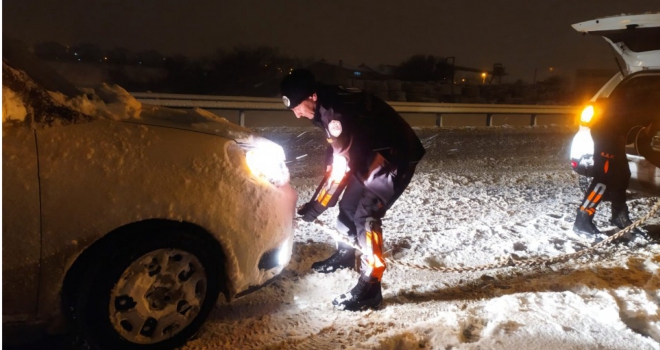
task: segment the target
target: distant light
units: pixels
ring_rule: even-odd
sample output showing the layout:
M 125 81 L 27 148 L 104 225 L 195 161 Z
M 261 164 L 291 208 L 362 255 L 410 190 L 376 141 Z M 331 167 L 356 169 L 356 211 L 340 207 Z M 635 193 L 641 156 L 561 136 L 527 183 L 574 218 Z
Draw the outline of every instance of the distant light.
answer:
M 104 60 L 107 60 L 108 58 L 109 57 L 104 57 Z
M 140 60 L 139 64 L 141 65 L 142 63 Z
M 356 76 L 360 76 L 361 74 L 362 73 L 358 71 L 354 71 L 354 75 Z
M 82 59 L 78 59 L 79 63 L 81 60 Z
M 79 54 L 75 53 L 73 54 L 76 56 Z

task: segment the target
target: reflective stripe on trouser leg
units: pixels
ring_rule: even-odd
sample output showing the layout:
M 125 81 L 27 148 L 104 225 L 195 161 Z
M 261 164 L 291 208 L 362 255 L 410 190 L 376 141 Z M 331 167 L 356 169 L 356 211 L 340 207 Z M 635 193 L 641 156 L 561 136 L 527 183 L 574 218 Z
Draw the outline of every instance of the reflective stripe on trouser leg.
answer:
M 595 214 L 596 207 L 600 202 L 604 193 L 605 193 L 607 186 L 602 183 L 597 183 L 593 189 L 589 192 L 580 208 L 580 210 L 587 212 L 590 216 Z
M 366 224 L 366 246 L 363 251 L 362 259 L 366 268 L 363 272 L 364 276 L 380 281 L 386 268 L 386 265 L 383 256 L 382 250 L 383 246 L 382 237 L 382 231 L 379 220 L 371 218 L 368 218 Z

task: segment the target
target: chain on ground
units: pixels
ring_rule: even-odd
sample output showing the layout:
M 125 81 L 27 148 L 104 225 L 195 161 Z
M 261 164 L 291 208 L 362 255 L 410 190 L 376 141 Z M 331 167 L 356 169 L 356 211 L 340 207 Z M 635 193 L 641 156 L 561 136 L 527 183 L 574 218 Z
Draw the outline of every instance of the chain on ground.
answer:
M 593 252 L 603 247 L 617 239 L 625 235 L 642 224 L 654 215 L 660 208 L 660 198 L 652 207 L 648 213 L 630 225 L 608 238 L 589 247 L 573 253 L 563 254 L 555 257 L 545 258 L 532 258 L 524 260 L 515 260 L 510 256 L 494 263 L 474 266 L 456 267 L 434 267 L 404 262 L 396 261 L 388 257 L 385 258 L 386 262 L 395 265 L 418 269 L 442 272 L 451 272 L 456 273 L 480 271 L 488 270 L 507 267 L 529 267 L 554 264 L 560 262 L 571 260 Z M 324 231 L 328 233 L 337 240 L 347 244 L 362 252 L 361 248 L 344 236 L 339 234 L 336 230 L 330 228 L 318 219 L 312 222 Z

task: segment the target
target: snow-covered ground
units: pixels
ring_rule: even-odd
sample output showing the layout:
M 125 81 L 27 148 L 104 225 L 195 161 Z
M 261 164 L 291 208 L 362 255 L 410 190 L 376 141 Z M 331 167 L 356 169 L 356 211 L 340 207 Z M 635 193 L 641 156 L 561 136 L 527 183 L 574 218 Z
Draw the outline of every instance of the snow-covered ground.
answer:
M 525 127 L 418 129 L 428 152 L 409 188 L 389 212 L 383 222 L 386 253 L 398 263 L 391 263 L 383 279 L 384 302 L 381 309 L 355 313 L 334 310 L 330 300 L 351 288 L 357 282 L 358 273 L 347 269 L 328 275 L 311 272 L 310 265 L 329 256 L 334 251 L 334 240 L 315 224 L 300 222 L 296 231 L 292 262 L 275 283 L 230 304 L 220 302 L 196 339 L 191 340 L 183 349 L 481 349 L 660 349 L 660 218 L 657 214 L 644 225 L 653 238 L 650 242 L 639 237 L 631 242 L 614 244 L 596 253 L 548 267 L 512 268 L 466 273 L 444 273 L 401 265 L 414 264 L 433 267 L 472 266 L 492 263 L 507 257 L 519 260 L 541 257 L 554 257 L 584 249 L 592 243 L 579 238 L 570 230 L 581 198 L 577 178 L 568 167 L 568 150 L 574 127 Z M 311 128 L 266 128 L 258 131 L 283 145 L 288 156 L 293 186 L 299 191 L 299 205 L 308 200 L 321 178 L 326 141 L 318 130 Z M 117 119 L 136 114 L 140 106 L 122 90 L 107 86 L 98 93 L 127 97 L 107 104 L 100 99 L 65 99 L 63 95 L 42 93 L 42 99 L 70 107 L 73 117 Z M 26 121 L 27 109 L 16 101 L 17 95 L 3 86 L 3 123 Z M 646 214 L 658 199 L 631 194 L 629 204 L 633 221 Z M 617 231 L 608 225 L 609 205 L 601 205 L 595 221 L 610 235 Z M 334 207 L 319 218 L 332 226 L 337 211 Z M 33 348 L 59 348 L 56 343 L 46 340 Z M 48 122 L 52 116 L 46 115 L 38 122 Z M 30 94 L 30 103 L 39 102 Z
M 189 341 L 183 349 L 534 349 L 660 349 L 660 219 L 657 214 L 644 225 L 654 238 L 651 242 L 638 238 L 632 242 L 613 244 L 595 254 L 546 267 L 502 269 L 467 273 L 444 273 L 390 264 L 383 279 L 383 306 L 378 310 L 359 312 L 336 311 L 330 300 L 354 286 L 358 273 L 345 269 L 329 275 L 312 272 L 309 265 L 330 255 L 335 247 L 332 238 L 313 224 L 299 223 L 291 264 L 276 283 L 230 304 L 220 303 L 196 339 Z M 570 230 L 582 195 L 566 158 L 574 129 L 565 127 L 495 128 L 418 129 L 428 152 L 410 186 L 384 219 L 384 245 L 395 261 L 431 266 L 468 266 L 492 263 L 508 255 L 516 259 L 552 257 L 582 249 L 593 243 L 579 238 Z M 287 150 L 293 185 L 300 193 L 299 205 L 309 199 L 320 179 L 325 141 L 320 133 L 310 128 L 271 128 L 259 130 L 264 135 L 281 143 Z M 646 214 L 657 199 L 629 193 L 629 204 L 633 221 Z M 603 203 L 595 220 L 609 235 L 618 231 L 608 224 L 610 205 Z M 333 226 L 337 211 L 333 208 L 319 218 Z

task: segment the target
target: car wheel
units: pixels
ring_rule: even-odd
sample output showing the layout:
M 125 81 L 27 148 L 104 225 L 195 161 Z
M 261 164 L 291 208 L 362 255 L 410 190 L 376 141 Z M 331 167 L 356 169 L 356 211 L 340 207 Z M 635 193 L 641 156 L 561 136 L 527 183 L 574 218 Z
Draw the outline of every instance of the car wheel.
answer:
M 74 316 L 80 333 L 90 347 L 96 349 L 171 349 L 181 345 L 197 332 L 216 303 L 224 278 L 219 255 L 205 240 L 196 235 L 181 230 L 161 227 L 155 232 L 125 235 L 107 256 L 99 257 L 96 264 L 88 269 L 78 288 Z

